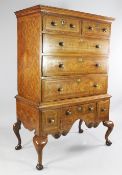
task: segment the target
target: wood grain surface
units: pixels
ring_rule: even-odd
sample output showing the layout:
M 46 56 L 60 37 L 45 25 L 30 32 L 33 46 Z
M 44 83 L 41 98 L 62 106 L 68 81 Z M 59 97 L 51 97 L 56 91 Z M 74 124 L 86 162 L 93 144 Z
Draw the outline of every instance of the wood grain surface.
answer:
M 31 131 L 35 130 L 33 140 L 38 156 L 38 162 L 36 168 L 39 170 L 43 169 L 42 160 L 42 151 L 48 140 L 47 138 L 49 134 L 52 134 L 54 138 L 58 138 L 62 135 L 65 136 L 70 130 L 75 121 L 80 119 L 79 126 L 79 133 L 83 132 L 81 125 L 83 120 L 88 128 L 97 127 L 101 121 L 105 127 L 109 127 L 105 135 L 106 145 L 111 145 L 111 142 L 108 138 L 114 126 L 113 122 L 109 121 L 110 95 L 107 94 L 108 82 L 108 65 L 109 49 L 111 30 L 111 24 L 114 18 L 91 14 L 70 10 L 62 9 L 54 7 L 42 6 L 37 6 L 21 10 L 15 13 L 17 17 L 17 38 L 18 50 L 17 59 L 18 93 L 16 97 L 17 121 L 13 126 L 14 132 L 18 140 L 18 145 L 14 148 L 18 150 L 22 148 L 21 143 L 21 139 L 19 131 L 21 127 L 21 123 L 28 129 Z

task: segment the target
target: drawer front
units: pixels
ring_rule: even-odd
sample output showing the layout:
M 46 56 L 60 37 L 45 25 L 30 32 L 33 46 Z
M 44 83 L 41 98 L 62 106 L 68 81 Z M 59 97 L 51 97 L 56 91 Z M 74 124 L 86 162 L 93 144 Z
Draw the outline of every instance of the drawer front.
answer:
M 66 107 L 62 108 L 62 110 L 61 117 L 62 115 L 61 120 L 61 128 L 65 130 L 65 129 L 70 127 L 74 122 L 77 116 L 76 115 L 76 110 L 75 106 L 71 107 Z
M 77 57 L 68 57 L 44 56 L 43 59 L 43 76 L 58 76 L 65 75 L 80 74 L 99 73 L 107 73 L 107 59 L 104 59 L 92 57 L 83 57 L 85 56 Z
M 58 16 L 53 16 L 45 15 L 43 18 L 43 30 L 45 31 L 49 31 L 53 32 L 54 31 L 59 32 L 57 31 L 62 32 L 69 32 L 76 33 L 80 33 L 80 20 L 75 18 Z
M 61 118 L 61 122 L 62 124 L 61 128 L 65 130 L 66 128 L 70 128 L 74 122 L 76 120 L 82 118 L 82 120 L 83 120 L 88 123 L 93 122 L 97 121 L 96 120 L 96 103 L 90 103 L 88 104 L 84 104 L 80 105 L 80 104 L 76 106 L 70 107 L 68 107 L 62 108 Z
M 85 121 L 87 123 L 91 123 L 96 121 L 97 119 L 97 115 L 96 114 L 97 110 L 96 107 L 96 103 L 94 102 L 95 103 L 91 103 L 85 104 L 83 106 L 84 110 L 85 111 L 81 113 L 77 113 L 78 118 L 82 118 L 84 122 Z
M 83 23 L 82 34 L 87 36 L 88 35 L 95 36 L 96 35 L 101 37 L 102 36 L 109 37 L 110 36 L 111 28 L 111 24 L 107 23 L 102 23 L 91 21 L 83 21 L 82 25 Z
M 85 112 L 83 116 L 82 117 L 83 121 L 85 121 L 85 123 L 93 123 L 97 121 L 97 112 L 96 114 L 97 110 L 96 107 L 96 103 L 88 103 L 90 104 L 85 104 Z
M 56 132 L 60 130 L 60 109 L 56 109 L 54 110 L 48 110 L 42 111 L 42 130 L 47 133 L 51 133 Z
M 99 120 L 102 121 L 100 120 L 104 121 L 109 119 L 109 108 L 110 100 L 102 100 L 104 101 L 100 101 L 97 103 L 98 113 Z
M 106 75 L 102 76 L 98 75 L 92 76 L 94 75 L 85 75 L 83 76 L 75 77 L 71 78 L 55 79 L 43 79 L 42 82 L 42 101 L 48 101 L 64 99 L 68 98 L 79 97 L 88 96 L 90 95 L 103 94 L 107 92 L 107 77 Z
M 89 39 L 85 38 L 71 37 L 70 35 L 70 37 L 63 35 L 53 35 L 43 34 L 43 52 L 46 53 L 89 53 L 104 54 L 108 54 L 109 46 L 109 41 L 107 40 Z

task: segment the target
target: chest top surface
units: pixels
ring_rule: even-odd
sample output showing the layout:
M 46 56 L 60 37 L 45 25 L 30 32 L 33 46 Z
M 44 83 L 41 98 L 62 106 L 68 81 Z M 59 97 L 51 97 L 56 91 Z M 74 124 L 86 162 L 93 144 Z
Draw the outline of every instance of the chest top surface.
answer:
M 16 16 L 18 17 L 31 14 L 43 12 L 44 13 L 50 13 L 57 14 L 57 13 L 62 15 L 66 15 L 76 17 L 87 19 L 91 19 L 105 21 L 114 21 L 115 19 L 111 17 L 104 16 L 93 14 L 83 12 L 71 10 L 61 8 L 46 6 L 41 5 L 37 5 L 37 6 L 32 7 L 21 10 L 15 12 Z

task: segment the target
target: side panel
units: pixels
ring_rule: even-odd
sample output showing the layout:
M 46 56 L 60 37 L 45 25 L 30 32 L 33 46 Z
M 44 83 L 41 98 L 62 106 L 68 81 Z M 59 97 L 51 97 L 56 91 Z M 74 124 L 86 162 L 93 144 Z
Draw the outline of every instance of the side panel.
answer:
M 41 41 L 40 43 L 41 35 L 40 37 L 41 29 L 41 17 L 40 13 L 36 13 L 38 14 L 34 14 L 26 16 L 18 17 L 18 62 L 18 92 L 19 96 L 21 96 L 25 98 L 33 101 L 37 103 L 39 103 L 41 98 L 41 93 L 40 74 L 40 56 L 41 50 L 40 52 L 41 45 L 40 47 Z
M 41 114 L 38 108 L 36 108 L 36 107 L 24 102 L 20 101 L 21 100 L 16 100 L 17 116 L 18 119 L 23 123 L 24 127 L 30 130 L 30 131 L 35 130 L 36 130 L 36 133 L 39 134 L 39 126 L 40 120 L 39 122 L 40 118 L 40 114 Z

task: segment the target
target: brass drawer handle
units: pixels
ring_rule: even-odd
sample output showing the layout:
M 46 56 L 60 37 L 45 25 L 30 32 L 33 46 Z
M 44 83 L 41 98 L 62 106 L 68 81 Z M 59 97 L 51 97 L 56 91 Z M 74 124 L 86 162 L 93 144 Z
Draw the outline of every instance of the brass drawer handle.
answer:
M 65 22 L 62 18 L 61 23 L 63 26 L 65 23 Z
M 90 112 L 94 111 L 94 107 L 90 106 L 92 107 L 88 107 L 88 109 Z
M 47 121 L 51 124 L 55 123 L 55 120 L 50 118 L 50 119 Z
M 51 23 L 52 26 L 57 26 L 57 23 L 53 21 Z
M 59 63 L 59 68 L 64 68 L 64 64 L 63 63 Z
M 103 32 L 107 32 L 107 29 L 105 28 L 102 29 Z
M 83 62 L 83 58 L 79 58 L 78 61 L 78 62 L 82 63 Z
M 76 26 L 74 24 L 70 24 L 70 28 L 75 28 Z
M 59 46 L 64 46 L 64 42 L 59 42 Z
M 106 110 L 106 108 L 101 108 L 101 112 L 105 112 Z
M 99 85 L 98 84 L 94 84 L 93 87 L 97 88 Z
M 83 110 L 81 106 L 79 106 L 78 109 L 79 112 L 83 112 L 81 111 Z
M 87 28 L 92 31 L 94 29 L 92 28 L 94 27 L 90 26 Z
M 81 79 L 78 79 L 76 80 L 78 84 L 79 83 L 81 82 Z
M 57 89 L 59 90 L 57 91 L 62 92 L 63 90 L 63 88 L 61 87 Z
M 102 66 L 101 65 L 100 63 L 96 63 L 95 65 L 97 68 Z
M 98 48 L 101 48 L 101 45 L 98 44 L 94 47 Z
M 72 115 L 72 112 L 68 110 L 68 111 L 65 112 L 66 115 Z

